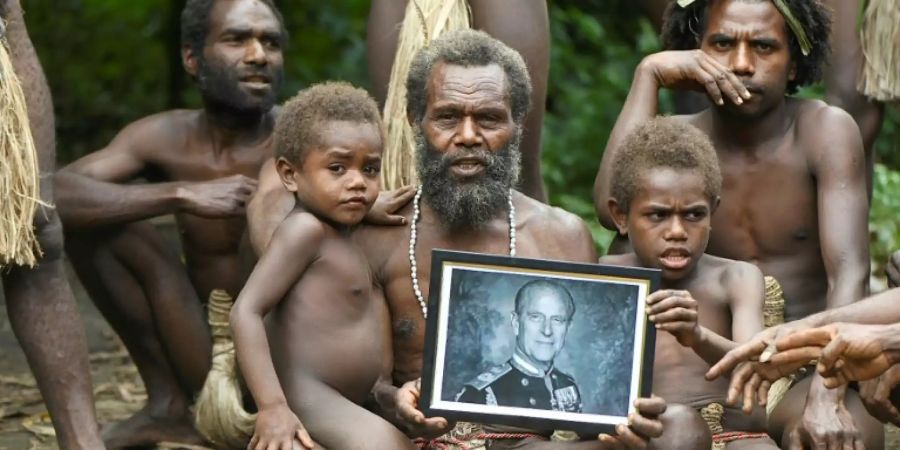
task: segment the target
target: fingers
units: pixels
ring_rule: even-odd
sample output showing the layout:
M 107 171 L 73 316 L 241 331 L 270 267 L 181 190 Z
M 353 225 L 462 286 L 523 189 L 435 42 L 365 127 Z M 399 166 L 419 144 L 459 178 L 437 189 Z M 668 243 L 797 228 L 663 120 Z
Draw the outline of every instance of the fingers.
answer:
M 419 380 L 404 383 L 404 385 L 397 391 L 397 411 L 401 419 L 414 424 L 421 424 L 425 423 L 425 417 L 423 413 L 417 409 L 416 405 L 419 397 Z
M 621 441 L 614 437 L 608 434 L 603 434 L 598 435 L 598 441 L 604 444 L 604 450 L 621 450 L 626 449 L 624 445 Z
M 449 422 L 444 418 L 440 417 L 436 417 L 424 418 L 424 414 L 422 416 L 423 419 L 421 423 L 425 428 L 430 435 L 440 435 L 445 433 L 450 430 Z
M 843 385 L 847 384 L 846 379 L 839 373 L 831 376 L 822 376 L 823 384 L 827 389 L 833 389 Z
M 794 367 L 798 368 L 808 363 L 813 360 L 820 358 L 822 351 L 822 347 L 812 346 L 807 347 L 793 348 L 788 350 L 780 351 L 772 355 L 766 363 L 773 366 L 784 367 Z M 789 370 L 791 372 L 797 369 Z
M 827 370 L 834 368 L 837 364 L 841 356 L 850 344 L 838 334 L 829 342 L 823 347 L 819 361 L 820 365 Z
M 803 450 L 803 445 L 801 437 L 799 431 L 796 429 L 794 429 L 789 432 L 788 439 L 788 445 L 787 450 Z
M 833 330 L 829 327 L 814 328 L 797 331 L 778 338 L 775 343 L 778 350 L 781 351 L 797 348 L 814 346 L 823 347 L 832 341 Z
M 257 445 L 258 444 L 260 439 L 258 434 L 254 433 L 249 443 L 248 442 L 247 450 L 255 450 Z
M 763 380 L 760 385 L 757 391 L 757 397 L 759 406 L 765 407 L 767 403 L 768 394 L 772 383 L 767 380 Z
M 646 298 L 646 302 L 648 306 L 653 305 L 671 297 L 690 297 L 690 294 L 686 291 L 680 290 L 676 290 L 665 289 L 656 291 L 651 294 Z
M 745 101 L 753 97 L 747 88 L 737 75 L 718 61 L 704 54 L 707 58 L 707 62 L 713 66 L 720 74 L 724 74 L 724 77 L 716 77 L 720 80 L 720 84 L 725 84 L 724 90 L 733 103 L 740 105 Z
M 696 310 L 697 308 L 697 301 L 688 295 L 674 295 L 661 299 L 656 299 L 646 310 L 652 321 L 654 316 L 660 316 L 671 310 L 678 309 L 678 308 Z M 648 304 L 650 303 L 648 298 Z
M 632 430 L 642 436 L 650 438 L 655 438 L 661 436 L 663 431 L 663 426 L 661 421 L 653 419 L 637 414 L 632 413 L 628 416 L 629 426 Z
M 746 414 L 750 414 L 756 402 L 754 397 L 758 392 L 763 380 L 758 373 L 753 373 L 748 382 L 743 385 L 743 400 L 742 411 Z
M 313 441 L 311 437 L 305 429 L 301 428 L 296 431 L 296 437 L 299 441 L 302 446 L 307 449 L 313 449 L 314 445 Z
M 727 404 L 732 406 L 736 404 L 739 396 L 743 391 L 744 386 L 746 385 L 754 374 L 753 369 L 751 364 L 744 364 L 733 371 L 729 385 L 726 401 Z
M 662 414 L 666 411 L 667 407 L 665 400 L 660 397 L 654 396 L 647 398 L 639 398 L 634 401 L 634 406 L 641 415 L 649 417 L 656 417 Z
M 705 91 L 712 101 L 717 105 L 724 105 L 723 95 L 716 78 L 718 71 L 709 64 L 707 56 L 698 50 L 697 52 L 702 55 L 698 61 L 698 69 L 694 77 L 702 84 Z
M 731 71 L 725 68 L 704 54 L 704 58 L 701 59 L 700 66 L 711 78 L 711 84 L 708 79 L 704 78 L 704 82 L 708 93 L 716 95 L 715 100 L 718 105 L 723 105 L 726 98 L 735 105 L 741 105 L 744 100 L 741 95 L 746 89 L 743 85 L 734 75 Z
M 416 192 L 416 186 L 405 186 L 394 191 L 393 196 L 389 202 L 390 208 L 387 208 L 389 212 L 393 213 L 402 208 L 412 200 Z
M 735 348 L 728 352 L 723 358 L 707 371 L 705 378 L 710 381 L 730 372 L 739 364 L 742 362 L 748 361 L 757 356 L 766 349 L 766 343 L 761 339 L 754 338 L 750 341 Z
M 872 409 L 867 408 L 875 417 L 884 422 L 900 423 L 900 413 L 890 400 L 890 393 L 893 387 L 887 382 L 885 377 L 881 377 L 869 383 L 874 385 L 874 389 L 871 397 L 868 402 L 872 404 Z
M 634 433 L 631 429 L 623 424 L 616 425 L 617 439 L 622 442 L 625 448 L 632 449 L 646 449 L 648 444 L 647 440 Z

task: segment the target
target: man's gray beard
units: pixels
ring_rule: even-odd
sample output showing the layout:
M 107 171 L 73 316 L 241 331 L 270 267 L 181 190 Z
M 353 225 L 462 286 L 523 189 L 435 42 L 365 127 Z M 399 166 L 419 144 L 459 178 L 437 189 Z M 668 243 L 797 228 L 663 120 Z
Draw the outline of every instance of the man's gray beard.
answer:
M 452 230 L 479 229 L 500 212 L 508 209 L 509 190 L 514 187 L 518 179 L 521 156 L 519 148 L 522 134 L 521 127 L 517 127 L 516 131 L 505 147 L 495 152 L 484 150 L 461 151 L 451 156 L 440 153 L 425 138 L 420 129 L 414 127 L 417 161 L 417 172 L 422 188 L 422 195 L 443 225 Z M 479 156 L 487 164 L 482 175 L 471 181 L 460 182 L 450 172 L 453 160 L 463 156 Z

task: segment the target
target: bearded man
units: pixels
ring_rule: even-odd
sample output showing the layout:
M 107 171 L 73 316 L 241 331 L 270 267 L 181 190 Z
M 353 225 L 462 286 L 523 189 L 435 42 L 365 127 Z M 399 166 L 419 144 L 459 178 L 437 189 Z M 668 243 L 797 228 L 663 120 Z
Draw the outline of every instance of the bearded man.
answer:
M 372 270 L 375 301 L 383 302 L 385 314 L 384 339 L 389 340 L 387 360 L 393 361 L 374 390 L 372 406 L 412 437 L 440 440 L 452 428 L 444 418 L 426 418 L 415 408 L 424 347 L 426 304 L 430 280 L 431 250 L 437 248 L 493 254 L 512 254 L 524 257 L 596 263 L 597 259 L 591 236 L 584 222 L 575 215 L 538 202 L 514 190 L 519 170 L 519 148 L 524 120 L 529 107 L 531 85 L 522 56 L 499 41 L 480 31 L 462 30 L 443 35 L 415 55 L 406 83 L 408 117 L 416 133 L 419 178 L 423 183 L 411 205 L 399 212 L 409 219 L 410 228 L 366 226 L 356 231 L 356 237 L 364 248 Z M 526 439 L 494 440 L 490 448 L 559 449 L 645 448 L 649 444 L 669 448 L 708 448 L 710 440 L 705 424 L 695 411 L 680 405 L 666 405 L 660 398 L 637 400 L 639 414 L 632 414 L 630 427 L 620 425 L 615 436 L 586 436 L 583 442 L 548 442 L 550 432 L 529 432 Z M 249 224 L 257 251 L 263 249 L 276 224 L 287 213 L 286 193 L 268 164 L 260 177 L 260 189 L 251 206 Z M 452 432 L 455 440 L 490 440 L 494 427 L 477 425 L 482 431 L 461 434 L 461 427 Z
M 271 156 L 271 135 L 277 112 L 273 109 L 282 79 L 282 46 L 286 38 L 281 16 L 271 0 L 189 0 L 182 13 L 182 53 L 184 68 L 196 81 L 203 100 L 203 109 L 167 111 L 144 118 L 125 127 L 108 146 L 78 160 L 60 171 L 56 178 L 56 199 L 66 232 L 66 248 L 77 273 L 91 297 L 127 347 L 148 391 L 148 404 L 134 416 L 106 430 L 103 437 L 110 448 L 142 446 L 162 441 L 197 443 L 203 441 L 192 426 L 189 410 L 191 400 L 203 383 L 210 365 L 211 341 L 200 299 L 206 299 L 213 289 L 223 289 L 235 297 L 245 281 L 239 255 L 245 224 L 245 205 L 256 186 L 255 178 L 263 162 Z M 167 214 L 176 214 L 185 263 L 146 219 Z

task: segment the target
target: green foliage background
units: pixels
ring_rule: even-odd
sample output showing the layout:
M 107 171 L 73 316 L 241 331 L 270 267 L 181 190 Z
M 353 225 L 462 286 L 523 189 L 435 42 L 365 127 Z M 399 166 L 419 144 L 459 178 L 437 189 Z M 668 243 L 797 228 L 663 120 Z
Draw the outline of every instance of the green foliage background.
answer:
M 145 115 L 171 108 L 199 106 L 199 99 L 180 66 L 178 16 L 185 0 L 24 0 L 28 24 L 53 90 L 59 135 L 58 155 L 61 165 L 104 145 L 126 124 Z M 596 223 L 591 202 L 591 188 L 605 143 L 629 87 L 633 71 L 642 56 L 660 47 L 650 23 L 631 1 L 551 0 L 549 4 L 552 38 L 551 71 L 544 134 L 544 177 L 553 203 L 587 218 L 599 246 L 605 247 L 611 235 Z M 278 2 L 292 36 L 286 54 L 286 81 L 283 98 L 312 82 L 338 78 L 369 87 L 365 61 L 365 33 L 369 2 L 362 0 L 305 1 L 285 0 Z M 892 170 L 900 169 L 900 111 L 890 108 L 876 149 L 883 164 L 877 173 L 872 213 L 873 258 L 880 262 L 889 249 L 900 245 L 900 234 L 896 222 L 900 208 L 897 198 L 900 176 Z M 669 111 L 671 102 L 664 93 L 662 106 Z M 822 88 L 807 90 L 806 95 L 819 96 Z

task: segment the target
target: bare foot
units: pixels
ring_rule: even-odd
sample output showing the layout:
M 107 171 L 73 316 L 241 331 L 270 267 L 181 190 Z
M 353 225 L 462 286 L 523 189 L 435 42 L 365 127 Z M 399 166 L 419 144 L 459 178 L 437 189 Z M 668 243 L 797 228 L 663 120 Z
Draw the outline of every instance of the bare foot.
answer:
M 175 417 L 154 417 L 144 409 L 124 421 L 108 425 L 101 434 L 108 450 L 124 449 L 134 447 L 149 446 L 163 441 L 199 445 L 205 442 L 203 438 L 194 428 L 189 416 Z

